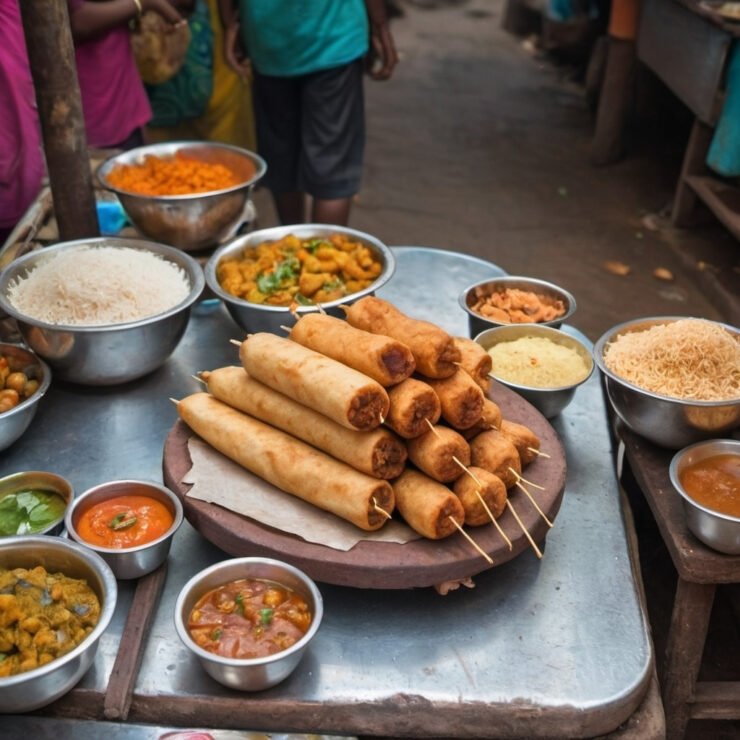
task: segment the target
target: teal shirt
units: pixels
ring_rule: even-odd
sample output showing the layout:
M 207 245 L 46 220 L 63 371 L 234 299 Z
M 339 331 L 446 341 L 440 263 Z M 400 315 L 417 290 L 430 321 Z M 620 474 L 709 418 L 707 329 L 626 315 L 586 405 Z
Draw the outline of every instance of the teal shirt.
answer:
M 297 76 L 345 64 L 365 54 L 368 48 L 369 26 L 364 0 L 239 0 L 240 23 L 243 42 L 256 70 L 264 75 L 284 77 Z

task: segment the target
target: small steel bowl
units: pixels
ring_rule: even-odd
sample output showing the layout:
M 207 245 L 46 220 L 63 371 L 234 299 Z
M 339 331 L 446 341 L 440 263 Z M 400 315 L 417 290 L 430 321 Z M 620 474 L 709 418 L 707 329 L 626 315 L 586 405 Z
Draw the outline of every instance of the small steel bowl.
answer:
M 263 242 L 278 241 L 291 233 L 301 239 L 315 237 L 325 237 L 335 234 L 346 234 L 351 238 L 367 245 L 382 262 L 382 271 L 376 280 L 367 288 L 333 301 L 320 304 L 327 314 L 343 318 L 345 314 L 339 306 L 348 305 L 367 295 L 371 295 L 390 279 L 395 269 L 395 257 L 387 246 L 371 235 L 346 227 L 318 224 L 302 224 L 276 227 L 255 231 L 234 240 L 216 250 L 205 266 L 205 278 L 207 285 L 216 296 L 222 300 L 233 319 L 241 328 L 249 332 L 268 332 L 284 335 L 281 326 L 294 324 L 294 320 L 289 307 L 253 303 L 233 296 L 222 289 L 216 275 L 218 265 L 224 258 L 237 258 L 245 248 L 256 246 Z M 297 313 L 314 312 L 318 310 L 316 306 L 298 306 Z
M 247 691 L 256 691 L 268 688 L 286 679 L 298 664 L 319 628 L 323 615 L 323 601 L 317 586 L 306 574 L 293 566 L 278 560 L 260 557 L 245 557 L 223 561 L 201 571 L 191 578 L 182 588 L 177 599 L 174 617 L 177 633 L 185 645 L 200 661 L 205 671 L 214 679 L 229 688 Z M 223 657 L 207 651 L 198 646 L 189 635 L 187 625 L 190 613 L 199 599 L 211 590 L 232 581 L 247 578 L 262 579 L 276 582 L 295 591 L 306 600 L 313 616 L 309 629 L 301 639 L 286 650 L 264 657 L 249 659 L 240 659 Z
M 593 372 L 594 364 L 590 350 L 576 338 L 560 330 L 538 324 L 512 324 L 484 330 L 473 339 L 486 350 L 501 342 L 512 341 L 527 336 L 543 337 L 577 352 L 587 364 L 588 372 L 584 378 L 577 383 L 555 388 L 537 388 L 521 385 L 497 377 L 494 369 L 490 374 L 494 379 L 518 393 L 536 408 L 547 418 L 552 418 L 561 412 L 572 400 L 578 386 L 586 382 Z
M 204 279 L 202 269 L 195 259 L 176 248 L 141 240 L 112 237 L 100 237 L 61 243 L 24 255 L 13 262 L 0 273 L 0 309 L 14 318 L 26 344 L 52 367 L 57 378 L 80 384 L 98 386 L 124 383 L 145 375 L 161 366 L 176 348 L 187 326 L 191 307 L 201 295 L 204 287 Z M 8 300 L 9 285 L 14 280 L 23 277 L 51 253 L 91 246 L 106 246 L 134 248 L 157 254 L 181 267 L 187 274 L 191 287 L 188 297 L 165 312 L 136 321 L 116 324 L 82 326 L 49 324 L 20 313 Z
M 245 210 L 252 188 L 265 174 L 267 165 L 260 156 L 245 149 L 221 143 L 198 141 L 182 141 L 151 144 L 117 154 L 104 161 L 97 170 L 97 176 L 102 185 L 115 193 L 131 221 L 144 236 L 190 252 L 214 246 L 229 236 L 240 221 Z M 142 163 L 147 156 L 171 157 L 177 152 L 185 152 L 188 157 L 209 163 L 224 165 L 240 176 L 242 182 L 232 187 L 210 192 L 167 196 L 153 196 L 122 190 L 110 184 L 107 176 L 115 166 L 121 164 L 129 165 Z
M 629 429 L 657 445 L 670 449 L 679 449 L 699 441 L 718 437 L 740 424 L 740 399 L 725 401 L 697 401 L 668 397 L 641 388 L 621 378 L 606 367 L 603 358 L 605 347 L 621 334 L 646 330 L 657 325 L 662 325 L 686 318 L 679 316 L 667 316 L 638 319 L 622 323 L 609 330 L 595 343 L 593 352 L 595 361 L 604 378 L 607 394 L 614 411 Z M 739 337 L 740 332 L 733 326 L 718 324 Z
M 33 394 L 8 411 L 0 413 L 0 451 L 4 450 L 21 437 L 29 426 L 36 413 L 41 399 L 48 389 L 51 381 L 51 371 L 47 364 L 31 351 L 18 345 L 12 344 L 0 343 L 0 355 L 14 358 L 21 370 L 31 379 L 39 380 L 39 387 Z
M 510 322 L 504 322 L 485 317 L 470 308 L 478 297 L 490 295 L 495 292 L 501 292 L 507 289 L 519 289 L 562 301 L 565 307 L 565 313 L 556 319 L 544 322 L 532 322 L 539 326 L 547 326 L 558 328 L 573 315 L 576 309 L 576 302 L 573 295 L 555 284 L 534 278 L 515 276 L 504 276 L 477 282 L 465 288 L 458 297 L 458 303 L 468 316 L 469 333 L 471 338 L 491 327 L 515 325 Z
M 688 529 L 701 541 L 709 547 L 722 553 L 734 555 L 740 554 L 740 518 L 721 513 L 697 503 L 684 489 L 680 480 L 681 475 L 687 467 L 701 460 L 718 455 L 732 455 L 740 457 L 740 440 L 717 439 L 695 443 L 681 450 L 673 456 L 669 469 L 670 480 L 673 486 L 682 497 Z
M 33 489 L 55 493 L 62 497 L 66 503 L 65 510 L 56 521 L 50 523 L 39 531 L 19 536 L 58 535 L 64 531 L 64 517 L 74 497 L 74 491 L 70 482 L 61 476 L 52 473 L 39 471 L 27 471 L 17 473 L 0 478 L 0 501 L 8 495 L 24 490 Z
M 13 676 L 0 678 L 0 713 L 20 714 L 40 708 L 54 701 L 70 690 L 90 667 L 95 657 L 100 637 L 107 628 L 115 609 L 117 597 L 117 585 L 114 575 L 104 561 L 95 553 L 63 538 L 43 536 L 20 536 L 0 539 L 0 569 L 29 568 L 42 566 L 49 572 L 61 572 L 69 577 L 85 579 L 101 601 L 101 612 L 99 621 L 90 634 L 73 650 L 45 665 Z
M 152 482 L 135 480 L 118 480 L 101 484 L 86 491 L 79 495 L 68 509 L 65 516 L 65 523 L 71 538 L 100 555 L 110 567 L 117 579 L 131 579 L 140 577 L 154 570 L 164 562 L 168 555 L 174 534 L 183 522 L 183 510 L 179 499 L 166 487 Z M 148 496 L 162 502 L 169 510 L 173 517 L 173 522 L 169 530 L 155 540 L 135 547 L 125 548 L 107 548 L 89 543 L 79 535 L 77 526 L 81 516 L 92 506 L 100 502 L 117 496 L 138 494 Z

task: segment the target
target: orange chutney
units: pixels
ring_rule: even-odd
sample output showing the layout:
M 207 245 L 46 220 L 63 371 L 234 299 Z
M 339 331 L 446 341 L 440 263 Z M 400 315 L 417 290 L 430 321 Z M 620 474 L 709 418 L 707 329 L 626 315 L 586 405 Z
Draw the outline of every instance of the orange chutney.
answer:
M 740 518 L 740 455 L 734 454 L 722 454 L 706 458 L 690 465 L 680 474 L 680 481 L 684 489 L 692 499 L 703 506 L 723 514 Z
M 135 547 L 153 541 L 167 532 L 173 524 L 174 519 L 168 508 L 160 501 L 149 496 L 136 494 L 116 496 L 93 505 L 82 513 L 76 525 L 77 531 L 81 538 L 92 545 L 109 548 L 126 548 Z

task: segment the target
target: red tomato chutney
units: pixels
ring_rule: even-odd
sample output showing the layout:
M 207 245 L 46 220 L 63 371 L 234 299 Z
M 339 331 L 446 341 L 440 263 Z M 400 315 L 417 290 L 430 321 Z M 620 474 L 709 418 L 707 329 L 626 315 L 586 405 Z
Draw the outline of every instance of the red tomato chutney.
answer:
M 80 537 L 92 545 L 114 549 L 122 549 L 134 547 L 154 541 L 166 533 L 172 526 L 174 518 L 167 506 L 155 498 L 140 494 L 116 496 L 96 503 L 82 513 L 75 526 Z
M 197 645 L 203 649 L 224 657 L 246 659 L 268 656 L 289 648 L 303 637 L 311 624 L 312 616 L 307 602 L 294 591 L 275 582 L 259 579 L 241 579 L 226 584 L 210 591 L 200 598 L 189 615 L 188 628 L 190 635 Z
M 703 506 L 723 514 L 740 518 L 740 455 L 734 454 L 722 454 L 709 457 L 692 464 L 685 468 L 680 475 L 681 484 L 690 497 Z

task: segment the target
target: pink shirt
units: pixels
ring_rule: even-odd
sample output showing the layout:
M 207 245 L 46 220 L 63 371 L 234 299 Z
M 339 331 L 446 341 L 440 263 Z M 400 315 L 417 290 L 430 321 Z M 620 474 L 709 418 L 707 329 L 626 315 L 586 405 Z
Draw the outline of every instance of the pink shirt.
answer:
M 133 131 L 147 123 L 152 115 L 148 99 L 137 69 L 131 48 L 128 26 L 122 25 L 92 39 L 76 43 L 76 63 L 89 146 L 100 148 L 110 147 L 119 144 L 129 137 Z M 85 0 L 67 0 L 70 14 L 84 4 Z
M 18 0 L 0 0 L 0 228 L 10 228 L 14 226 L 39 192 L 45 168 L 40 139 L 40 133 L 33 84 L 29 68 Z

